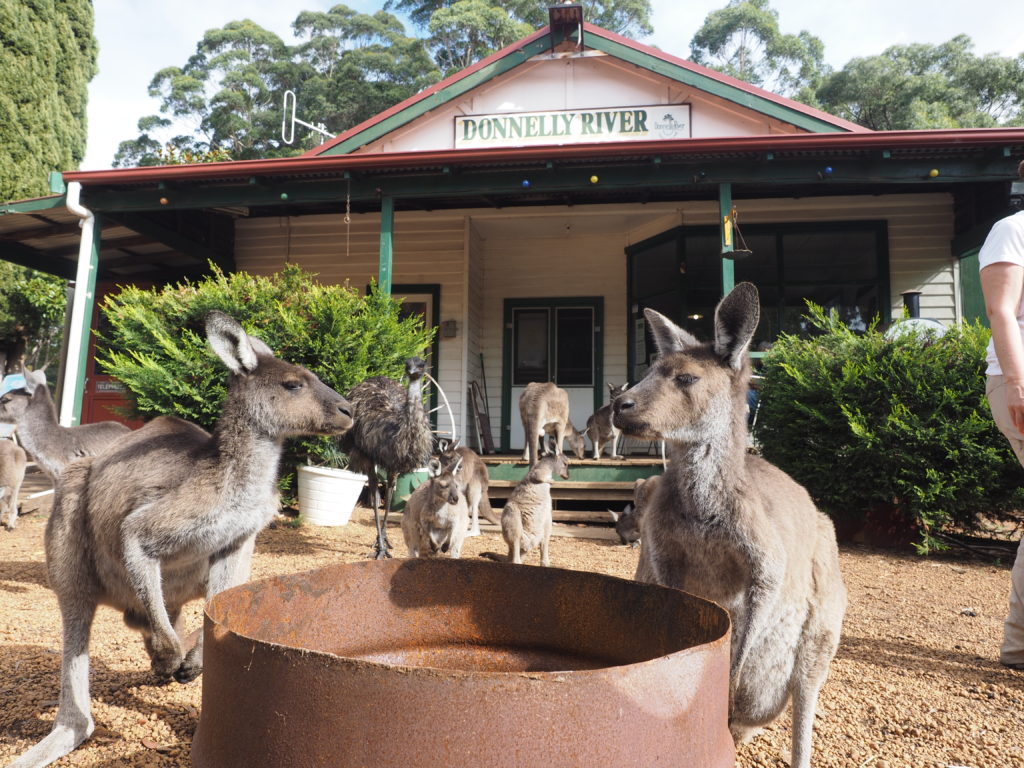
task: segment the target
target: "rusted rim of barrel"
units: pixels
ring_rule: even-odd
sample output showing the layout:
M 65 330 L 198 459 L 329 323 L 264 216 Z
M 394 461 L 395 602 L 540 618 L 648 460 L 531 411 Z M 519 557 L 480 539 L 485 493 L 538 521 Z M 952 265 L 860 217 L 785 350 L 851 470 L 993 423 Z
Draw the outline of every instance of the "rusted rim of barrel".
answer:
M 206 630 L 222 637 L 224 633 L 290 657 L 306 659 L 313 657 L 322 658 L 329 666 L 398 671 L 408 675 L 488 680 L 514 679 L 563 680 L 568 677 L 588 678 L 627 673 L 642 667 L 673 662 L 687 656 L 705 654 L 730 642 L 731 619 L 727 611 L 716 603 L 675 588 L 635 581 L 593 572 L 538 566 L 440 558 L 421 560 L 362 561 L 338 564 L 303 572 L 269 577 L 249 582 L 221 593 L 207 602 L 204 612 L 209 625 Z M 406 567 L 456 567 L 441 564 L 457 564 L 459 568 L 482 569 L 508 569 L 510 575 L 522 569 L 521 574 L 541 572 L 553 578 L 591 579 L 605 583 L 615 583 L 643 590 L 666 590 L 681 596 L 685 602 L 711 610 L 719 616 L 718 629 L 706 640 L 673 651 L 637 661 L 603 666 L 591 669 L 573 669 L 562 671 L 510 671 L 470 670 L 446 667 L 382 662 L 284 643 L 260 637 L 258 633 L 243 632 L 228 625 L 224 614 L 230 601 L 240 590 L 254 592 L 275 585 L 286 585 L 324 573 L 360 569 L 392 570 L 393 574 Z

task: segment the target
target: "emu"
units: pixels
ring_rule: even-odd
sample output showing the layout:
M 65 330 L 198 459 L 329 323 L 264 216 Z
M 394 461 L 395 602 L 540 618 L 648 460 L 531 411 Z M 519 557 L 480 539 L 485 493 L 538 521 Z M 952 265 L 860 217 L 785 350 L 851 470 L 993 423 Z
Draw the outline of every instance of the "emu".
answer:
M 186 651 L 180 619 L 182 606 L 193 598 L 210 597 L 247 579 L 256 535 L 278 510 L 277 472 L 285 438 L 303 435 L 336 435 L 352 425 L 352 406 L 305 368 L 278 360 L 263 342 L 247 334 L 235 320 L 215 310 L 206 317 L 206 331 L 211 346 L 231 372 L 227 398 L 213 434 L 175 417 L 161 416 L 121 438 L 104 453 L 69 464 L 59 480 L 44 539 L 48 576 L 58 600 L 64 629 L 58 713 L 51 733 L 11 764 L 10 768 L 40 768 L 75 749 L 94 729 L 89 700 L 88 639 L 96 608 L 102 604 L 121 610 L 128 625 L 141 630 L 154 674 L 184 683 L 196 678 L 202 671 L 202 637 Z
M 838 645 L 847 596 L 840 571 L 834 526 L 816 507 L 804 489 L 779 469 L 747 451 L 747 395 L 751 371 L 747 351 L 759 320 L 759 297 L 752 283 L 740 283 L 720 302 L 715 313 L 713 341 L 703 343 L 651 308 L 644 311 L 659 353 L 644 379 L 614 401 L 614 422 L 627 434 L 646 439 L 664 439 L 671 443 L 671 460 L 641 521 L 641 549 L 636 580 L 671 586 L 714 601 L 729 610 L 733 624 L 730 671 L 730 731 L 738 744 L 778 717 L 793 698 L 792 767 L 810 768 L 813 723 L 818 695 Z
M 26 452 L 11 440 L 0 439 L 0 519 L 2 519 L 4 507 L 7 506 L 6 527 L 10 530 L 14 530 L 17 524 L 18 512 L 18 500 L 21 486 L 25 476 L 26 460 Z
M 426 368 L 425 360 L 415 357 L 406 361 L 407 389 L 392 379 L 382 376 L 372 377 L 356 385 L 347 395 L 358 417 L 353 427 L 341 438 L 341 447 L 349 456 L 351 469 L 369 476 L 369 491 L 377 533 L 373 554 L 378 559 L 390 557 L 391 545 L 387 537 L 386 528 L 398 475 L 422 467 L 431 452 L 433 437 L 422 400 L 421 380 Z M 384 513 L 380 515 L 380 493 L 377 469 L 386 472 L 386 485 Z
M 402 521 L 402 530 L 410 558 L 427 557 L 443 553 L 458 560 L 466 536 L 469 517 L 463 486 L 457 477 L 462 461 L 459 457 L 451 464 L 445 465 L 435 456 L 428 461 L 429 479 L 415 489 L 407 500 Z
M 118 422 L 108 421 L 66 428 L 58 423 L 57 411 L 49 390 L 44 372 L 23 370 L 24 386 L 0 395 L 0 423 L 16 424 L 21 443 L 33 460 L 55 481 L 68 464 L 81 458 L 100 454 L 112 443 L 131 431 L 128 427 Z

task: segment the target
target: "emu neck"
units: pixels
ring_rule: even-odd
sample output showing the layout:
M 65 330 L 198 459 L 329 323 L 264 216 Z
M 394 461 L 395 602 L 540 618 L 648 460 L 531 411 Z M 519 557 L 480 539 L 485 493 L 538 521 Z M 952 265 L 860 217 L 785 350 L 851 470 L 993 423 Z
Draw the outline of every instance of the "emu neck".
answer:
M 418 378 L 414 380 L 410 380 L 407 391 L 406 407 L 408 411 L 415 412 L 422 410 L 422 387 L 421 383 L 422 379 Z
M 27 407 L 18 424 L 18 436 L 25 449 L 42 468 L 52 475 L 59 474 L 61 466 L 50 461 L 48 457 L 58 457 L 64 454 L 64 433 L 66 429 L 59 424 L 56 407 L 46 385 L 39 384 L 33 393 Z

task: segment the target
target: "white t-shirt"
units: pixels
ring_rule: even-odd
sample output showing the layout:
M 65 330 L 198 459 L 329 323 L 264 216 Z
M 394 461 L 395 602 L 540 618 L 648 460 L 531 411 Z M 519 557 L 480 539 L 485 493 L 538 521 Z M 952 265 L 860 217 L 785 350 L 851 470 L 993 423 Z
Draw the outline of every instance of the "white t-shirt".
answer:
M 1024 267 L 1024 210 L 995 222 L 979 253 L 979 270 L 993 263 L 1006 262 Z M 987 352 L 987 375 L 1001 375 L 1002 373 L 995 353 L 994 342 L 990 340 Z M 1022 299 L 1017 311 L 1017 321 L 1024 339 L 1024 292 L 1022 292 Z

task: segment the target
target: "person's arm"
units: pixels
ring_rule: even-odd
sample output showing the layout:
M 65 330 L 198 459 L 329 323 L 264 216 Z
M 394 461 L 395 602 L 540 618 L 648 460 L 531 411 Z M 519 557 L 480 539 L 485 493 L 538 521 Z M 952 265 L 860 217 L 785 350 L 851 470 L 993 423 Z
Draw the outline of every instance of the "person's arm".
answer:
M 1017 318 L 1017 312 L 1024 289 L 1024 267 L 1008 262 L 997 262 L 984 267 L 980 272 L 982 289 L 996 354 L 1006 385 L 1010 417 L 1017 430 L 1024 434 L 1024 344 Z

